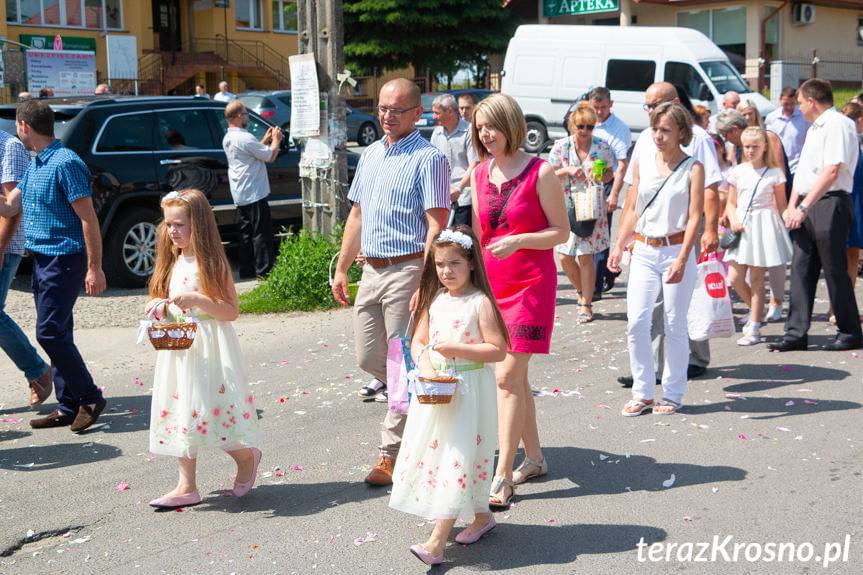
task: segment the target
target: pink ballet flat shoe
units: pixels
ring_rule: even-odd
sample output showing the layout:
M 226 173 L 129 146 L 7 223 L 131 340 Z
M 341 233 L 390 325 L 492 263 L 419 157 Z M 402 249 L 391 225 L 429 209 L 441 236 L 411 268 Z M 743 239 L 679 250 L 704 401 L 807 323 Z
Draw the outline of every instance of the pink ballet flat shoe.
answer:
M 455 536 L 455 542 L 466 545 L 474 543 L 493 529 L 496 525 L 493 513 L 490 518 L 486 526 L 479 530 L 474 532 L 469 532 L 465 529 Z
M 420 544 L 411 546 L 410 551 L 425 564 L 432 565 L 441 564 L 443 560 L 443 553 L 436 557 L 432 557 L 428 551 Z
M 242 483 L 235 481 L 234 483 L 232 495 L 235 497 L 241 497 L 245 495 L 250 491 L 254 484 L 256 479 L 258 467 L 263 453 L 257 448 L 252 447 L 251 449 L 253 457 L 253 468 L 251 477 L 249 481 Z
M 163 496 L 153 500 L 149 504 L 150 506 L 163 509 L 170 508 L 176 508 L 197 505 L 202 501 L 198 491 L 196 490 L 192 492 L 184 495 L 172 496 Z

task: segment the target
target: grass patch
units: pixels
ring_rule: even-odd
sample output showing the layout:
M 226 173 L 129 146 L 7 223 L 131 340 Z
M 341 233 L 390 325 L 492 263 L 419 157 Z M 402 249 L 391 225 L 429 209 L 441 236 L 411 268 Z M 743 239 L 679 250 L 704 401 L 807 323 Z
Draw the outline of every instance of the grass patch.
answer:
M 834 104 L 836 108 L 841 110 L 842 107 L 861 92 L 861 88 L 844 88 L 846 87 L 838 88 L 834 87 L 833 90 L 834 100 Z
M 340 228 L 334 236 L 315 233 L 303 229 L 297 234 L 292 234 L 285 238 L 281 244 L 276 263 L 268 277 L 252 290 L 239 296 L 240 313 L 268 313 L 272 312 L 324 310 L 340 306 L 332 296 L 328 279 L 328 269 L 331 259 L 340 249 L 343 230 Z M 349 270 L 349 281 L 354 282 L 359 280 L 361 270 L 353 264 Z

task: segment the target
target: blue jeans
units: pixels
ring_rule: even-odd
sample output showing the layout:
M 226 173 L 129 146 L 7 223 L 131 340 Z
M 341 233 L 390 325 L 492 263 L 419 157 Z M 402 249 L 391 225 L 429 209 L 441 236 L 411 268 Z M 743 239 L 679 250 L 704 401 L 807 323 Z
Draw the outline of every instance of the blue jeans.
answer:
M 37 313 L 36 338 L 51 360 L 55 392 L 60 411 L 67 415 L 76 415 L 81 404 L 90 405 L 100 403 L 103 399 L 101 391 L 96 387 L 83 359 L 74 343 L 73 336 L 73 309 L 79 293 L 83 285 L 87 269 L 87 256 L 84 251 L 76 254 L 53 256 L 33 254 L 33 270 L 31 282 Z
M 19 326 L 5 312 L 5 303 L 9 288 L 14 278 L 21 259 L 21 255 L 7 253 L 4 258 L 2 268 L 0 268 L 0 347 L 14 363 L 18 369 L 22 371 L 28 381 L 35 380 L 45 372 L 47 365 L 41 358 Z

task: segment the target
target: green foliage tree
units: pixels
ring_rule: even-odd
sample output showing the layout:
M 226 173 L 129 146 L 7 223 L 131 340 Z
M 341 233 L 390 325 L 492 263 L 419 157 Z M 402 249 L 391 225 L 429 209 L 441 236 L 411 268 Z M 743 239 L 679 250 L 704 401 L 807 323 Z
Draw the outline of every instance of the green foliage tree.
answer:
M 412 65 L 418 74 L 424 74 L 428 67 L 434 75 L 452 76 L 464 63 L 484 62 L 488 54 L 504 52 L 508 42 L 521 19 L 502 6 L 500 0 L 344 0 L 345 59 L 350 69 L 359 74 L 370 74 L 375 66 L 382 70 L 390 70 Z

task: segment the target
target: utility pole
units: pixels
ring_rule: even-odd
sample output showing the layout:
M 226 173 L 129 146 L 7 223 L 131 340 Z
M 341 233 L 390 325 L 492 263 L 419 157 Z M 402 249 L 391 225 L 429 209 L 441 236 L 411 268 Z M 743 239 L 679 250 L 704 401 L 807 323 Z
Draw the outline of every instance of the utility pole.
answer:
M 346 114 L 344 97 L 340 92 L 336 76 L 344 70 L 344 45 L 342 0 L 298 0 L 299 53 L 311 53 L 315 56 L 320 95 L 326 94 L 326 125 L 321 125 L 321 134 L 327 133 L 323 139 L 332 153 L 329 165 L 325 168 L 306 169 L 302 176 L 303 226 L 311 231 L 333 234 L 337 223 L 345 221 L 349 212 L 346 149 Z

